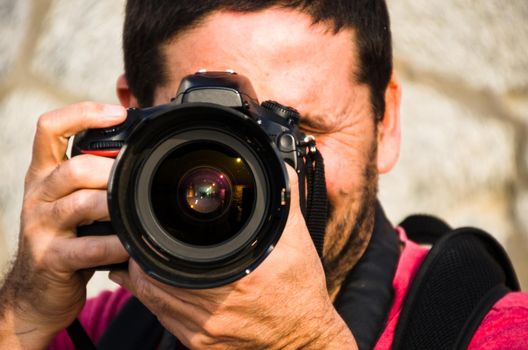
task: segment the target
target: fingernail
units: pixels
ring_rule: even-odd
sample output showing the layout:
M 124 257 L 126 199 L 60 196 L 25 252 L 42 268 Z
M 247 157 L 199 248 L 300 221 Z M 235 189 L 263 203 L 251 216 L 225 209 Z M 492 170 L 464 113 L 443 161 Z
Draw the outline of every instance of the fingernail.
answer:
M 104 108 L 104 112 L 105 116 L 106 116 L 113 119 L 117 119 L 118 117 L 122 117 L 125 113 L 126 111 L 124 107 L 116 105 L 105 105 Z

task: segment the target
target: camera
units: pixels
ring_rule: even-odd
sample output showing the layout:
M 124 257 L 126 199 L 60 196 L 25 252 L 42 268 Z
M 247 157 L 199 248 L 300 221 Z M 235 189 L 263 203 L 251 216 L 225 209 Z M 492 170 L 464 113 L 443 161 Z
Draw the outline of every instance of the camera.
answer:
M 168 104 L 142 109 L 131 108 L 124 123 L 108 128 L 87 130 L 75 136 L 71 155 L 90 154 L 115 158 L 108 186 L 108 204 L 112 225 L 101 232 L 96 224 L 78 228 L 78 235 L 105 234 L 116 233 L 131 256 L 147 274 L 158 280 L 175 286 L 189 288 L 211 288 L 232 282 L 248 274 L 256 268 L 274 248 L 282 233 L 288 216 L 290 201 L 290 188 L 285 163 L 290 164 L 300 176 L 299 186 L 304 194 L 305 156 L 315 145 L 314 139 L 306 136 L 299 130 L 299 115 L 296 110 L 273 101 L 266 101 L 260 104 L 248 78 L 231 71 L 221 72 L 201 71 L 183 78 L 174 99 Z

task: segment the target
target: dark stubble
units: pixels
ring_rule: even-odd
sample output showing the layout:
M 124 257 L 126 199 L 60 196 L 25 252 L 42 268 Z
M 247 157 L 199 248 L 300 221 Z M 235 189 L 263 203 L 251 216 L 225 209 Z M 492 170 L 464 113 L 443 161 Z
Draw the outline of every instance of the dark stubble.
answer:
M 340 211 L 330 201 L 330 217 L 326 228 L 324 253 L 322 261 L 326 276 L 327 286 L 330 297 L 334 300 L 338 293 L 342 284 L 348 273 L 357 263 L 364 253 L 367 247 L 373 232 L 378 185 L 378 178 L 376 162 L 377 154 L 377 142 L 372 143 L 368 156 L 368 160 L 362 173 L 364 185 L 359 194 L 341 194 L 346 203 Z M 355 205 L 355 201 L 360 202 Z

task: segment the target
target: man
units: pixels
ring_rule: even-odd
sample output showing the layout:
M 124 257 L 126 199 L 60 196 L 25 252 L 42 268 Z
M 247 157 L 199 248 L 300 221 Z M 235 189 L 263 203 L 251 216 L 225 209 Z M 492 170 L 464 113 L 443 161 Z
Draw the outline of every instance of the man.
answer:
M 134 261 L 130 261 L 128 271 L 113 271 L 109 277 L 128 290 L 155 314 L 164 327 L 189 348 L 253 349 L 264 348 L 357 349 L 356 337 L 335 307 L 345 280 L 369 247 L 375 224 L 377 175 L 391 170 L 397 161 L 400 141 L 400 86 L 392 72 L 390 28 L 384 0 L 328 1 L 153 1 L 128 0 L 124 33 L 125 75 L 118 78 L 117 91 L 122 106 L 82 103 L 44 114 L 40 119 L 35 137 L 32 163 L 27 174 L 18 258 L 0 293 L 0 349 L 34 349 L 65 344 L 63 333 L 54 338 L 79 315 L 93 338 L 98 338 L 129 296 L 123 290 L 88 304 L 82 313 L 90 267 L 127 261 L 128 255 L 115 236 L 76 238 L 76 226 L 109 219 L 106 201 L 106 187 L 113 160 L 85 154 L 65 161 L 68 138 L 84 129 L 106 127 L 120 123 L 126 118 L 126 107 L 157 105 L 169 102 L 183 77 L 204 68 L 213 71 L 233 69 L 250 79 L 260 100 L 275 100 L 300 110 L 302 130 L 317 137 L 317 146 L 324 158 L 328 193 L 332 209 L 326 232 L 323 259 L 318 258 L 299 207 L 295 173 L 291 171 L 292 207 L 282 238 L 270 256 L 250 275 L 227 286 L 208 290 L 186 290 L 165 285 L 146 276 Z M 528 298 L 522 293 L 510 293 L 498 303 L 481 325 L 471 344 L 472 349 L 487 345 L 499 349 L 503 344 L 495 328 L 500 324 L 510 347 L 522 347 L 527 326 L 528 308 Z M 404 295 L 426 251 L 406 239 L 403 231 L 397 230 L 401 248 L 398 268 L 394 274 L 394 296 L 384 318 L 385 326 L 378 330 L 377 348 L 390 348 Z

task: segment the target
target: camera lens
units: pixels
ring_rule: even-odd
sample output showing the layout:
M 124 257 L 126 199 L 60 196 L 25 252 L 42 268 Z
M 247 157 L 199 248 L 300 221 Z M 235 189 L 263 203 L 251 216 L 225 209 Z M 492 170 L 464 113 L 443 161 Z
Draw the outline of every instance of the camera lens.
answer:
M 230 204 L 232 190 L 230 182 L 226 175 L 219 170 L 211 167 L 198 167 L 200 168 L 191 169 L 188 173 L 184 175 L 179 186 L 179 191 L 185 198 L 184 205 L 184 209 L 196 215 L 198 218 L 203 215 L 221 215 Z
M 205 246 L 215 245 L 230 239 L 240 231 L 251 216 L 255 200 L 255 182 L 254 177 L 248 166 L 238 153 L 227 146 L 219 143 L 201 141 L 188 143 L 171 151 L 159 164 L 152 180 L 151 191 L 151 203 L 154 214 L 161 227 L 175 239 L 186 244 Z
M 255 269 L 275 247 L 286 223 L 289 207 L 287 175 L 282 158 L 270 137 L 252 118 L 234 109 L 212 104 L 171 105 L 156 110 L 136 126 L 121 149 L 109 185 L 109 210 L 117 233 L 132 257 L 150 276 L 165 283 L 186 288 L 210 288 L 229 283 L 244 276 Z

